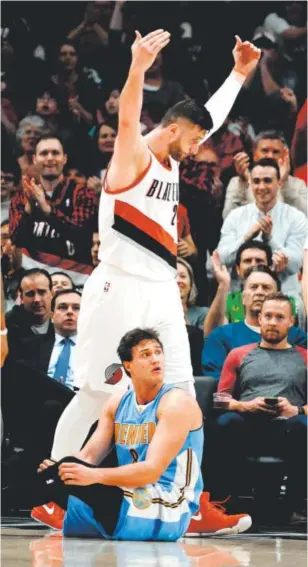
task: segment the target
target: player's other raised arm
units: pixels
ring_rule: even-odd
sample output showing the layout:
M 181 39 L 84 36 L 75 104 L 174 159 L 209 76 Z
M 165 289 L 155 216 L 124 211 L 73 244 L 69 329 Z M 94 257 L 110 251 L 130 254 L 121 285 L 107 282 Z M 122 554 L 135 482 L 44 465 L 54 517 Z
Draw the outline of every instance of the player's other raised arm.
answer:
M 143 99 L 143 89 L 145 72 L 151 67 L 157 55 L 170 41 L 170 33 L 160 29 L 147 34 L 144 38 L 137 30 L 135 40 L 132 46 L 132 61 L 127 79 L 120 96 L 119 105 L 119 110 L 118 133 L 115 145 L 113 157 L 108 178 L 113 177 L 112 165 L 131 168 L 133 164 L 138 163 L 142 169 L 142 163 L 145 159 L 145 167 L 149 159 L 149 151 L 146 144 L 141 134 L 140 121 Z
M 213 122 L 213 128 L 206 135 L 201 144 L 215 132 L 219 129 L 228 115 L 244 82 L 256 67 L 261 55 L 261 50 L 257 48 L 251 43 L 247 41 L 242 42 L 240 38 L 236 35 L 236 43 L 233 50 L 234 68 L 229 76 L 218 90 L 214 94 L 205 105 L 211 115 Z

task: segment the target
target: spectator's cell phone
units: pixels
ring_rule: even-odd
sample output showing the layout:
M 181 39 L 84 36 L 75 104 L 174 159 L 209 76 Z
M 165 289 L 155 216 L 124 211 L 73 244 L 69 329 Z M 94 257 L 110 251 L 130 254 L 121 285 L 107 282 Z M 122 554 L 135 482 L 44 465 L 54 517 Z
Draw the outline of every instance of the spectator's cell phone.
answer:
M 276 397 L 266 397 L 268 398 L 264 398 L 264 400 L 267 405 L 272 407 L 277 405 L 279 401 L 280 400 Z

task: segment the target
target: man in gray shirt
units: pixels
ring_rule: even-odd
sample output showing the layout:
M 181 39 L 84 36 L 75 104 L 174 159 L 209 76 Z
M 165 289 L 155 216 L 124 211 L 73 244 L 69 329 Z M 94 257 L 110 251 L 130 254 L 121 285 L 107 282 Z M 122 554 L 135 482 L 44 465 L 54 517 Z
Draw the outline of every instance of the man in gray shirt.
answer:
M 226 359 L 218 386 L 218 392 L 231 394 L 228 411 L 217 418 L 215 425 L 215 453 L 218 457 L 219 463 L 211 464 L 220 478 L 216 478 L 217 486 L 227 494 L 234 493 L 239 482 L 245 456 L 261 456 L 268 455 L 282 457 L 287 464 L 287 496 L 291 513 L 298 513 L 304 503 L 306 487 L 307 449 L 307 352 L 301 347 L 288 344 L 288 332 L 294 321 L 291 302 L 287 296 L 277 293 L 266 296 L 259 317 L 261 332 L 261 342 L 240 347 L 231 351 Z M 225 475 L 226 464 L 232 462 L 232 467 L 228 468 L 228 475 Z

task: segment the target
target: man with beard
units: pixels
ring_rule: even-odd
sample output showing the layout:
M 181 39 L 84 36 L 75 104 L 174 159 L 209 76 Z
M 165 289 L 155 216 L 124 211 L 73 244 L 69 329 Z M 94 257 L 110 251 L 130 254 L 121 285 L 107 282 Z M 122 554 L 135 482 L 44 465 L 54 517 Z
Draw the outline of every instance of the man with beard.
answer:
M 226 359 L 218 386 L 218 392 L 231 394 L 228 410 L 217 418 L 215 432 L 215 455 L 223 455 L 224 463 L 211 464 L 218 475 L 217 486 L 225 494 L 235 493 L 240 477 L 239 471 L 243 465 L 243 458 L 247 455 L 270 455 L 284 458 L 287 466 L 287 495 L 291 512 L 300 512 L 306 493 L 307 445 L 307 355 L 306 350 L 299 346 L 292 346 L 288 340 L 288 334 L 293 324 L 292 306 L 288 297 L 278 293 L 267 295 L 258 317 L 261 331 L 261 341 L 232 350 Z M 232 462 L 232 467 L 228 468 L 228 475 L 225 475 L 226 465 Z
M 263 302 L 268 295 L 280 291 L 280 283 L 277 274 L 268 267 L 261 265 L 252 268 L 247 272 L 243 287 L 242 300 L 245 311 L 245 319 L 236 323 L 232 323 L 215 328 L 208 336 L 205 342 L 202 355 L 202 369 L 204 375 L 210 376 L 219 381 L 222 368 L 228 354 L 232 349 L 253 343 L 258 341 L 260 336 L 260 331 L 259 314 L 261 310 Z M 288 337 L 290 344 L 306 347 L 307 343 L 307 336 L 305 332 L 298 328 L 292 325 L 289 330 Z
M 10 209 L 10 233 L 13 244 L 22 249 L 22 266 L 27 269 L 38 267 L 50 270 L 56 268 L 67 271 L 76 284 L 83 284 L 92 270 L 90 253 L 93 225 L 97 218 L 97 201 L 94 192 L 83 184 L 78 184 L 75 180 L 65 178 L 62 173 L 68 157 L 64 154 L 62 144 L 58 138 L 48 137 L 42 139 L 37 143 L 34 162 L 39 173 L 39 182 L 24 175 L 22 179 L 22 189 L 13 196 Z

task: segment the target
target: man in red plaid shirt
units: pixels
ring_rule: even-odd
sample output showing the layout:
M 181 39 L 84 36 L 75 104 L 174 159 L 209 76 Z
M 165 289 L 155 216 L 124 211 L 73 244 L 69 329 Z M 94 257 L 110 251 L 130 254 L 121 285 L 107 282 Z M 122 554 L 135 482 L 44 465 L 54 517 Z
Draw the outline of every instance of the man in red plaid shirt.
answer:
M 67 160 L 60 139 L 53 137 L 45 137 L 38 142 L 34 158 L 34 162 L 39 173 L 39 181 L 25 176 L 22 178 L 21 189 L 15 193 L 11 200 L 10 211 L 10 235 L 13 243 L 22 250 L 22 264 L 24 268 L 29 269 L 36 267 L 51 269 L 64 270 L 70 274 L 75 284 L 83 284 L 93 269 L 90 252 L 93 227 L 97 222 L 97 198 L 94 192 L 84 185 L 65 178 L 62 173 Z

